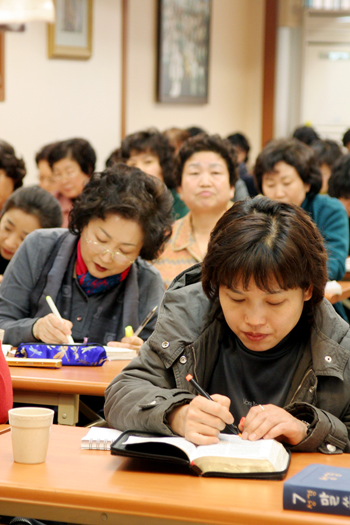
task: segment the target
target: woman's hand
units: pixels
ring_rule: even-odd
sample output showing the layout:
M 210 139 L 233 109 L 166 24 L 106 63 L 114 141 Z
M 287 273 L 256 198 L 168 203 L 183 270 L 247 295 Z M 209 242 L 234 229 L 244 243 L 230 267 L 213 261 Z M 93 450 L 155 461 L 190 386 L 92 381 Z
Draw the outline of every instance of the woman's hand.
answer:
M 307 425 L 293 416 L 283 409 L 271 404 L 266 405 L 261 405 L 253 406 L 249 411 L 244 421 L 237 425 L 242 433 L 242 439 L 254 441 L 260 439 L 270 439 L 274 438 L 292 445 L 296 445 L 302 441 L 307 435 Z
M 218 443 L 218 436 L 221 431 L 225 429 L 226 425 L 233 423 L 233 416 L 229 411 L 230 403 L 230 399 L 224 396 L 216 394 L 212 396 L 213 401 L 207 399 L 199 395 L 194 398 L 191 403 L 174 408 L 168 415 L 167 418 L 169 424 L 174 433 L 178 434 L 197 445 L 205 445 Z
M 114 341 L 112 341 L 108 342 L 108 346 L 114 347 L 129 348 L 129 349 L 139 351 L 141 347 L 144 342 L 142 339 L 136 336 L 132 336 L 130 337 L 123 337 L 120 342 Z
M 54 314 L 50 313 L 44 317 L 38 319 L 33 326 L 33 334 L 35 338 L 49 344 L 68 344 L 67 336 L 71 335 L 71 330 L 73 325 L 71 321 L 57 318 Z

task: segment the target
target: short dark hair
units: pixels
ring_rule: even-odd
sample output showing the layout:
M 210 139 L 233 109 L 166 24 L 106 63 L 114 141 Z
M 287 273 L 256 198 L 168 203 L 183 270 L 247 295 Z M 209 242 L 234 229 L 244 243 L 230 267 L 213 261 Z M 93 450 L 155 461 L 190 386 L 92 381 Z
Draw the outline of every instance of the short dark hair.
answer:
M 320 138 L 317 132 L 310 126 L 300 126 L 295 129 L 292 136 L 297 139 L 306 144 L 310 146 L 314 141 L 319 139 Z
M 343 198 L 347 199 L 350 198 L 350 153 L 339 158 L 333 166 L 331 175 L 328 182 L 328 194 L 332 197 L 339 198 Z
M 14 148 L 8 143 L 6 141 L 0 140 L 0 169 L 5 170 L 6 176 L 12 179 L 14 183 L 14 189 L 20 188 L 23 184 L 23 179 L 26 174 L 26 167 L 24 161 L 16 156 Z
M 108 158 L 106 159 L 105 163 L 105 167 L 107 168 L 111 167 L 118 162 L 122 162 L 123 160 L 121 157 L 121 155 L 120 148 L 116 148 L 116 149 L 112 151 Z
M 185 140 L 186 140 L 191 136 L 188 130 L 180 128 L 175 127 L 171 127 L 164 130 L 163 129 L 163 134 L 167 137 L 170 143 L 173 147 L 175 151 L 179 151 L 178 150 L 181 146 Z
M 87 140 L 80 138 L 74 138 L 59 142 L 54 146 L 49 154 L 48 162 L 49 162 L 51 169 L 55 163 L 64 158 L 69 158 L 78 163 L 83 173 L 91 177 L 95 170 L 96 158 L 95 152 L 91 145 Z
M 347 146 L 350 142 L 350 129 L 348 129 L 344 134 L 342 140 L 344 146 L 347 147 Z
M 162 251 L 166 242 L 171 237 L 173 218 L 172 209 L 173 199 L 171 193 L 161 181 L 146 174 L 138 168 L 128 166 L 122 163 L 118 163 L 100 173 L 95 173 L 85 187 L 83 191 L 75 201 L 70 213 L 69 230 L 75 234 L 81 234 L 83 229 L 92 219 L 97 218 L 105 219 L 109 214 L 115 214 L 127 219 L 135 221 L 140 225 L 144 233 L 144 243 L 139 255 L 146 260 L 152 260 L 158 257 Z
M 43 146 L 40 150 L 36 153 L 35 158 L 36 165 L 38 166 L 39 162 L 42 160 L 49 162 L 49 155 L 51 151 L 58 143 L 59 142 L 55 142 Z
M 246 152 L 245 162 L 247 162 L 249 157 L 250 145 L 248 139 L 241 133 L 238 132 L 236 133 L 231 134 L 226 138 L 235 146 Z
M 192 137 L 200 134 L 207 133 L 204 129 L 198 126 L 193 126 L 186 128 L 186 131 L 188 131 L 189 135 Z
M 313 196 L 320 192 L 322 184 L 322 178 L 321 173 L 317 165 L 313 149 L 297 139 L 282 139 L 269 142 L 258 156 L 256 162 L 254 169 L 254 173 L 257 186 L 260 193 L 262 193 L 262 183 L 263 175 L 274 171 L 276 164 L 281 161 L 295 168 L 303 182 L 310 185 L 309 195 Z
M 37 186 L 27 186 L 29 187 L 20 188 L 13 192 L 9 198 L 6 201 L 1 211 L 1 216 L 11 209 L 21 209 L 24 213 L 35 216 L 39 221 L 41 228 L 54 228 L 61 227 L 62 223 L 62 214 L 60 205 L 56 198 L 47 191 Z
M 231 186 L 234 186 L 238 178 L 238 169 L 236 150 L 229 140 L 221 138 L 219 135 L 210 135 L 203 133 L 190 138 L 184 142 L 179 151 L 177 157 L 177 167 L 176 172 L 177 186 L 181 185 L 183 169 L 186 162 L 192 155 L 198 152 L 209 151 L 214 152 L 221 156 L 225 160 L 229 173 L 229 181 Z
M 324 164 L 328 165 L 331 169 L 337 159 L 343 155 L 343 153 L 339 145 L 336 141 L 328 139 L 323 140 L 317 140 L 312 143 L 311 147 L 315 154 L 317 164 L 320 166 Z
M 169 189 L 173 189 L 176 187 L 174 173 L 174 149 L 166 136 L 155 128 L 149 128 L 151 129 L 136 132 L 125 137 L 121 143 L 120 154 L 123 161 L 127 161 L 132 155 L 133 151 L 140 152 L 146 152 L 148 151 L 158 157 L 162 172 L 164 182 Z
M 258 196 L 253 199 L 237 202 L 221 217 L 211 233 L 207 254 L 202 264 L 202 283 L 204 292 L 211 301 L 215 300 L 218 296 L 220 286 L 234 288 L 240 282 L 245 289 L 252 278 L 260 289 L 270 292 L 275 281 L 282 290 L 299 288 L 306 290 L 312 285 L 312 298 L 304 303 L 304 311 L 312 322 L 316 306 L 322 301 L 327 280 L 327 255 L 321 234 L 306 212 L 298 206 L 273 201 L 265 197 Z

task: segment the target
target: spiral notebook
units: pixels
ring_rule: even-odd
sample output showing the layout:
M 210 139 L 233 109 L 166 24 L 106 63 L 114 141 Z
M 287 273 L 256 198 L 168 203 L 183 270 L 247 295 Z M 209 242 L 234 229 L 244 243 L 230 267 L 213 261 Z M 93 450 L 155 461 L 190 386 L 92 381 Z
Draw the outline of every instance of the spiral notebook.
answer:
M 113 429 L 100 427 L 91 427 L 88 432 L 81 440 L 81 449 L 100 450 L 110 450 L 111 444 L 121 435 L 121 431 Z

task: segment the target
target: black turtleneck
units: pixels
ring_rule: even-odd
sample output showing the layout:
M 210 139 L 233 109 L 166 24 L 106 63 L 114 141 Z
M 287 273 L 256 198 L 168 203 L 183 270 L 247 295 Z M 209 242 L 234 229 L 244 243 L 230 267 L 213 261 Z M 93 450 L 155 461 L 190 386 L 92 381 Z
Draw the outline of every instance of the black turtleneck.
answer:
M 3 275 L 4 272 L 10 261 L 11 260 L 4 259 L 0 254 L 0 275 Z
M 225 334 L 221 344 L 218 357 L 208 389 L 209 394 L 219 394 L 224 395 L 231 399 L 231 405 L 230 409 L 237 425 L 242 416 L 246 416 L 251 406 L 261 404 L 272 404 L 283 407 L 294 375 L 300 360 L 304 347 L 309 335 L 309 330 L 306 323 L 301 319 L 293 330 L 279 343 L 274 347 L 265 351 L 254 351 L 247 349 L 226 324 Z

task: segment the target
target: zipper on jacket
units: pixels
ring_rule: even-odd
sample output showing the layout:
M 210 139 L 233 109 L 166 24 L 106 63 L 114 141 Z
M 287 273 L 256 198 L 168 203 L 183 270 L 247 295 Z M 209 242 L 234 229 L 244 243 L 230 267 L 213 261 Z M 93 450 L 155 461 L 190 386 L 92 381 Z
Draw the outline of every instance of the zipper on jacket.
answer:
M 310 368 L 306 373 L 302 380 L 297 389 L 293 395 L 289 403 L 295 402 L 294 401 L 301 388 L 311 374 L 312 374 L 313 370 Z

